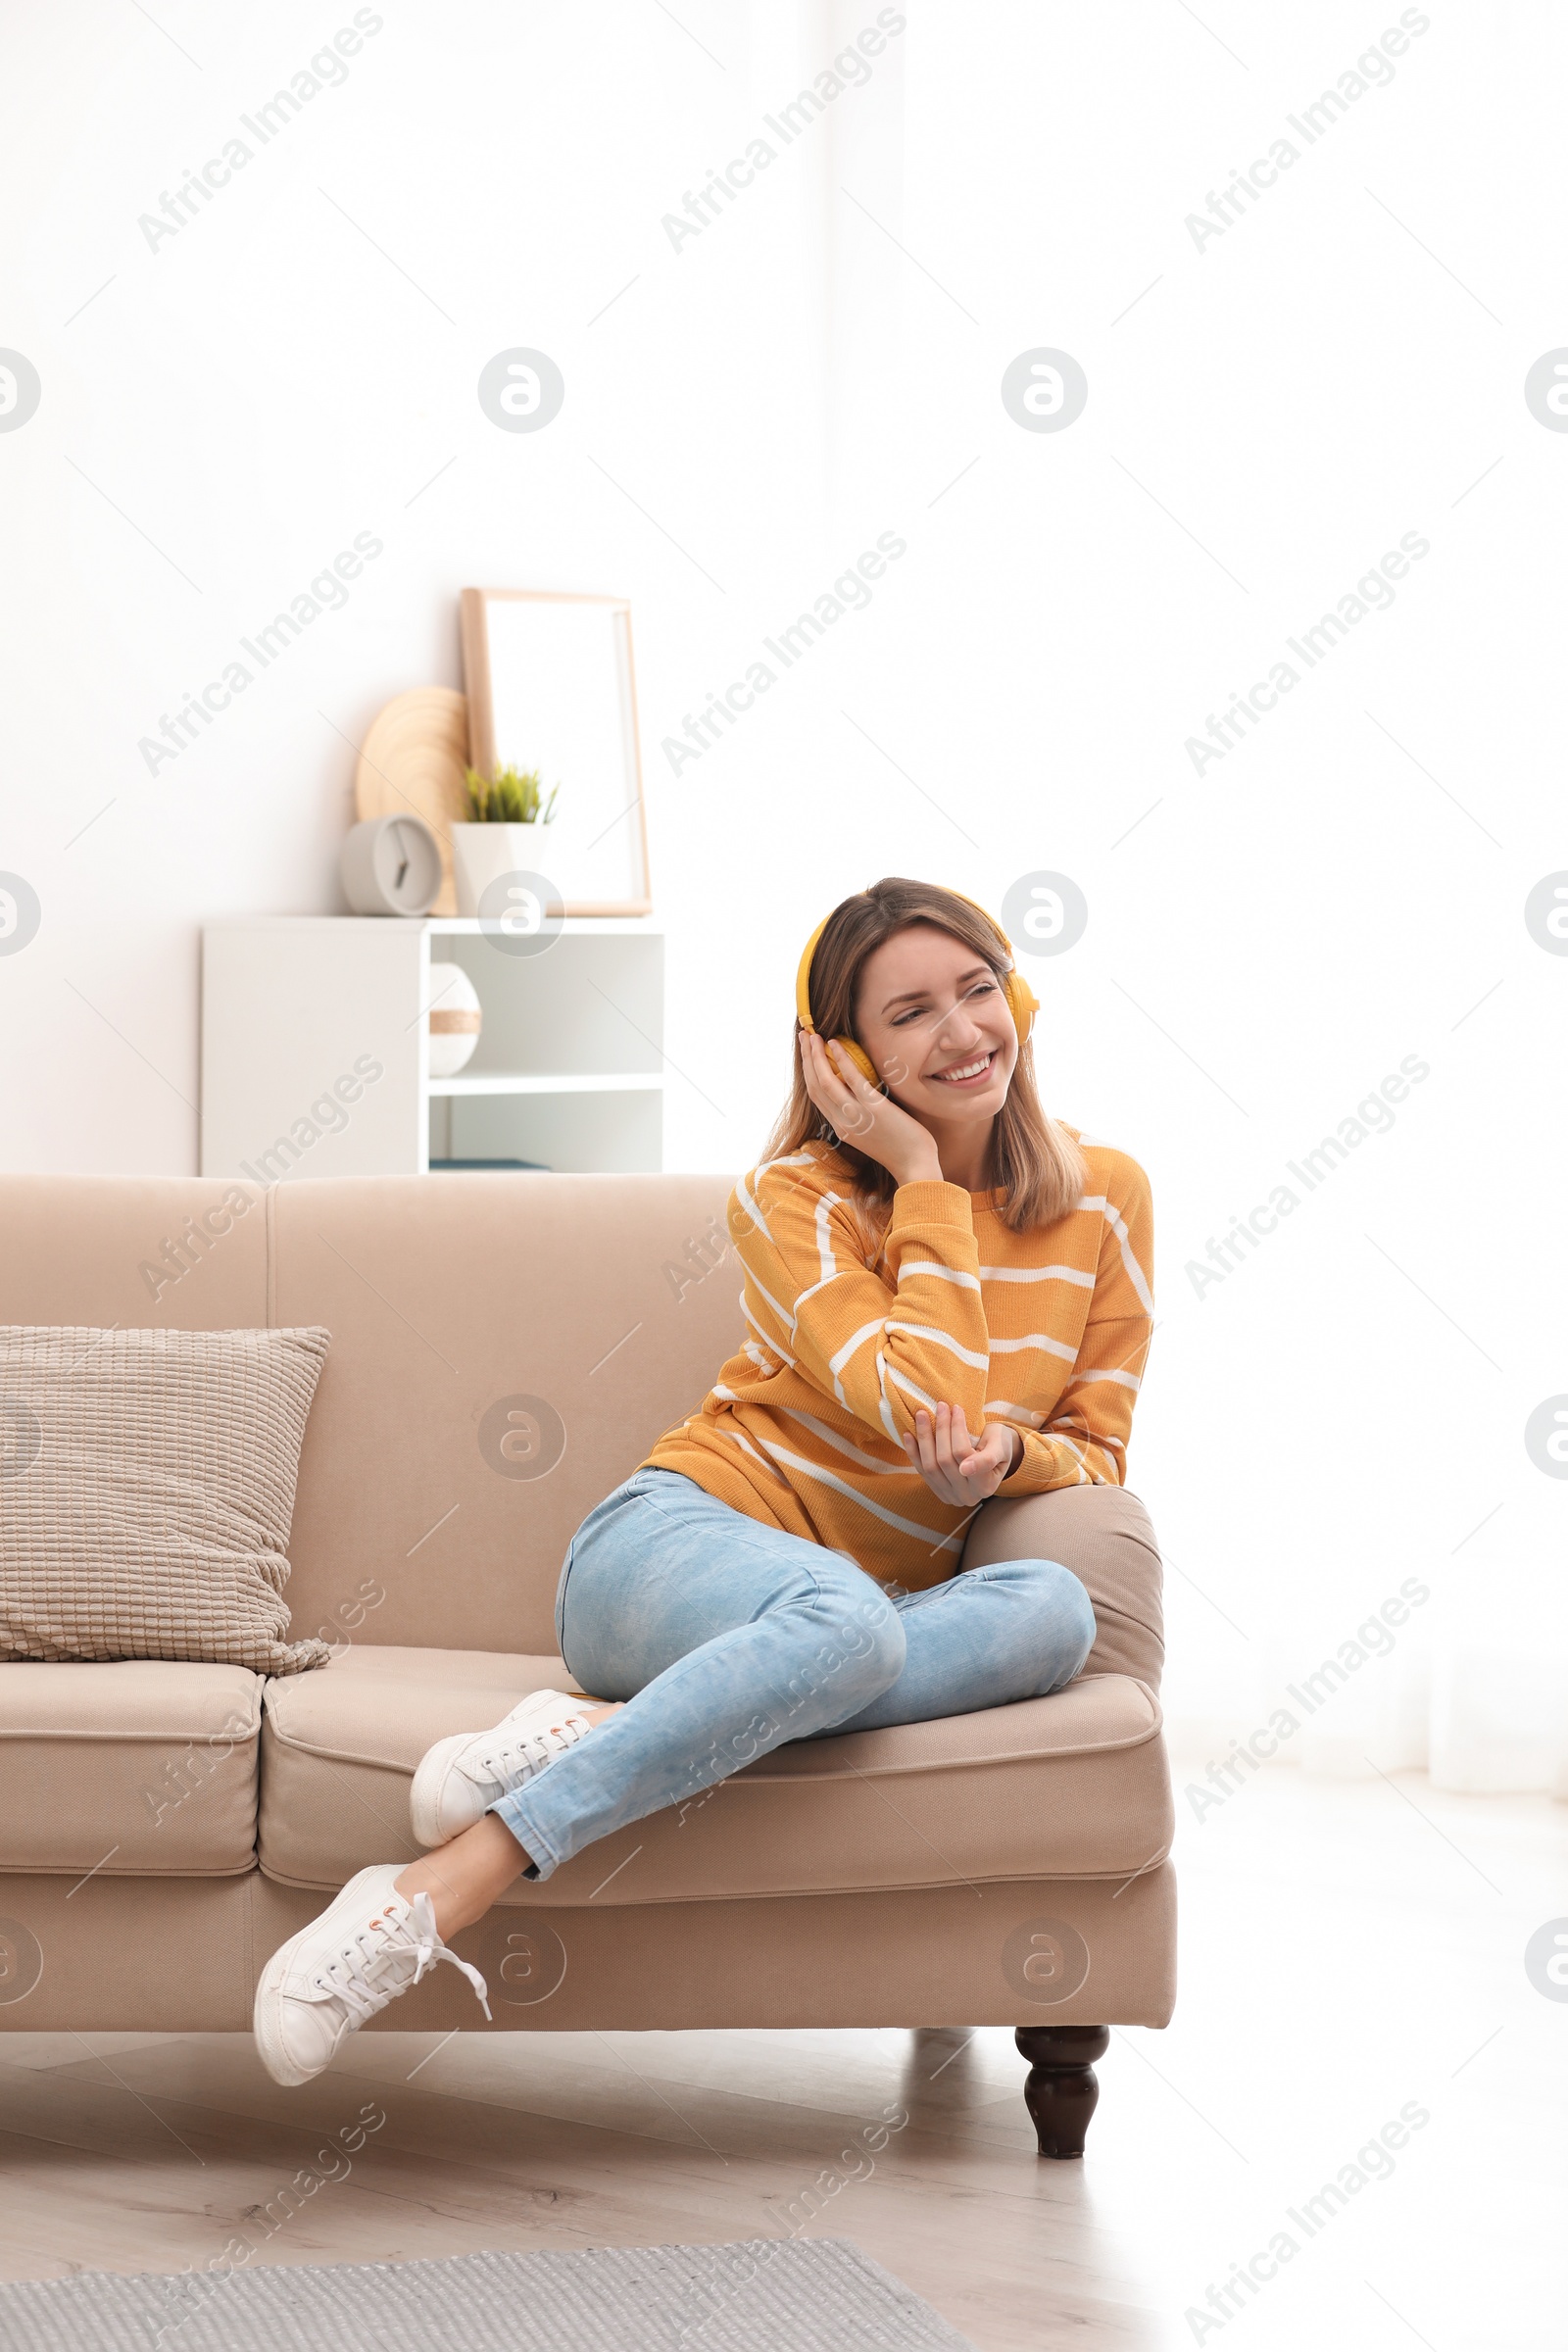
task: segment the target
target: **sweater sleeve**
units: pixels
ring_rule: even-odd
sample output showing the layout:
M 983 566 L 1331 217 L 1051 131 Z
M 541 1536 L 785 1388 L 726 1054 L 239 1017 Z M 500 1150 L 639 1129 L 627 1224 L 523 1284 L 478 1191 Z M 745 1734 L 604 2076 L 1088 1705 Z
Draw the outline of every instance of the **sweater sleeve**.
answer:
M 1046 1428 L 1020 1431 L 1024 1448 L 1017 1465 L 997 1492 L 1004 1498 L 1084 1483 L 1125 1484 L 1127 1441 L 1152 1331 L 1152 1207 L 1148 1178 L 1136 1161 L 1122 1158 L 1104 1196 L 1088 1200 L 1103 1218 L 1094 1294 L 1085 1330 L 1068 1383 Z
M 961 1406 L 972 1430 L 981 1426 L 989 1364 L 988 1337 L 968 1193 L 942 1180 L 908 1184 L 898 1189 L 883 1250 L 893 1284 L 868 1267 L 861 1234 L 847 1192 L 835 1190 L 832 1169 L 808 1152 L 760 1167 L 736 1189 L 730 1203 L 730 1228 L 744 1271 L 742 1307 L 753 1336 L 746 1348 L 760 1365 L 769 1354 L 804 1372 L 822 1392 L 894 1444 L 912 1431 L 914 1412 L 941 1399 Z

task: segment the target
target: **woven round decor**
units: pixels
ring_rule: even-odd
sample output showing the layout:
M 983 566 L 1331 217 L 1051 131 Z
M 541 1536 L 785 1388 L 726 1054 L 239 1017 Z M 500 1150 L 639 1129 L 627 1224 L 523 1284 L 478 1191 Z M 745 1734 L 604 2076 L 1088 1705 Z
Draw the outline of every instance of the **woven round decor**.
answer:
M 431 911 L 444 916 L 457 912 L 450 826 L 467 816 L 464 773 L 468 758 L 467 709 L 466 695 L 448 688 L 421 688 L 399 695 L 383 709 L 371 724 L 361 751 L 355 780 L 356 807 L 359 819 L 415 812 L 430 825 L 441 848 L 443 885 Z

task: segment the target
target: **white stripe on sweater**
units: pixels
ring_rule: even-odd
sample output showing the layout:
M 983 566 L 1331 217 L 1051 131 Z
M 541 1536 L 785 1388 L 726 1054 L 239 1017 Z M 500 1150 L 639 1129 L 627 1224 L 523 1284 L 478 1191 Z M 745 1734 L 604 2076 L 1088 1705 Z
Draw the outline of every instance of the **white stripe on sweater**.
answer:
M 797 1328 L 797 1317 L 776 1300 L 748 1266 L 745 1270 L 746 1278 L 788 1331 L 793 1335 Z M 744 1291 L 742 1297 L 744 1305 Z
M 743 1315 L 764 1344 L 783 1358 L 784 1362 L 792 1369 L 797 1369 L 796 1362 L 770 1334 L 765 1331 L 747 1306 L 743 1293 L 740 1299 Z
M 838 1269 L 832 1246 L 830 1216 L 832 1208 L 840 1204 L 842 1196 L 829 1192 L 819 1197 L 814 1213 L 814 1223 L 819 1260 L 820 1283 L 825 1284 L 837 1277 Z
M 757 1228 L 770 1241 L 772 1237 L 760 1208 L 754 1199 L 744 1176 L 737 1180 L 734 1197 Z
M 900 1283 L 912 1274 L 938 1278 L 959 1287 L 979 1293 L 981 1287 L 978 1278 L 967 1271 L 950 1268 L 935 1260 L 901 1260 L 900 1271 Z
M 1045 1334 L 1033 1334 L 1014 1339 L 992 1340 L 988 1343 L 990 1354 L 1010 1353 L 1038 1349 L 1072 1363 L 1076 1361 L 1078 1351 L 1075 1347 L 1055 1340 Z
M 983 1370 L 988 1368 L 988 1358 L 967 1348 L 939 1328 L 913 1325 L 889 1319 L 884 1328 L 889 1332 L 896 1332 L 929 1341 L 948 1349 L 968 1365 Z
M 756 1226 L 771 1241 L 772 1237 L 764 1216 L 750 1188 L 751 1184 L 760 1186 L 761 1179 L 774 1167 L 807 1164 L 810 1162 L 811 1155 L 807 1152 L 801 1152 L 761 1163 L 750 1172 L 750 1176 L 738 1179 L 735 1189 L 736 1198 Z
M 934 1415 L 936 1400 L 929 1396 L 883 1358 L 879 1358 L 879 1369 L 902 1390 Z M 902 1442 L 888 1415 L 884 1388 L 884 1417 L 896 1442 Z
M 1051 1280 L 1058 1280 L 1094 1291 L 1096 1274 L 1061 1264 L 1037 1268 L 1018 1268 L 981 1265 L 979 1272 L 982 1281 L 1024 1283 Z
M 908 1520 L 874 1502 L 832 1473 L 777 1445 L 763 1441 L 768 1452 L 777 1461 L 786 1463 L 849 1498 L 878 1519 L 906 1534 L 926 1539 L 929 1543 L 934 1531 L 928 1527 Z M 956 1536 L 940 1537 L 929 1546 L 934 1551 L 960 1552 L 963 1545 Z
M 829 1360 L 828 1369 L 834 1376 L 837 1387 L 837 1375 L 850 1358 L 867 1339 L 881 1333 L 885 1327 L 885 1319 L 879 1318 L 861 1326 L 837 1351 Z
M 778 1406 L 773 1409 L 788 1417 L 803 1423 L 833 1448 L 867 1469 L 880 1475 L 907 1474 L 908 1464 L 905 1458 L 893 1463 L 877 1459 L 864 1452 L 818 1418 L 798 1408 Z
M 1097 1432 L 1090 1429 L 1086 1417 L 1081 1412 L 1062 1416 L 1049 1425 L 1049 1434 L 1057 1434 L 1069 1428 L 1088 1445 L 1098 1447 L 1109 1455 L 1118 1450 L 1125 1450 L 1122 1439 L 1107 1432 Z
M 1153 1315 L 1154 1303 L 1149 1286 L 1132 1250 L 1127 1228 L 1119 1212 L 1106 1197 L 1085 1195 L 1077 1203 L 1079 1210 L 1099 1211 L 1117 1236 L 1123 1263 L 1141 1304 L 1147 1313 Z
M 787 1487 L 790 1483 L 774 1462 L 770 1460 L 736 1428 L 727 1424 L 719 1424 L 719 1433 L 738 1446 L 741 1450 L 754 1459 L 774 1479 Z
M 887 1394 L 885 1361 L 879 1353 L 876 1359 L 878 1386 L 878 1405 L 880 1418 L 889 1438 L 898 1444 L 899 1434 Z M 847 1400 L 839 1389 L 839 1400 L 847 1404 Z

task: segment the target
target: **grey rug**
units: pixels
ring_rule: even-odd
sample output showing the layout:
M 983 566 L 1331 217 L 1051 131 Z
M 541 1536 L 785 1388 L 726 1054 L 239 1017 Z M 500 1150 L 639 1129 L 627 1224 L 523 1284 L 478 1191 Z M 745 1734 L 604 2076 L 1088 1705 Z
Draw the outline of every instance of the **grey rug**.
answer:
M 270 2267 L 167 2277 L 86 2273 L 66 2280 L 0 2285 L 0 2352 L 974 2352 L 933 2309 L 848 2241 L 785 2239 L 722 2245 L 478 2254 L 446 2260 L 317 2268 Z

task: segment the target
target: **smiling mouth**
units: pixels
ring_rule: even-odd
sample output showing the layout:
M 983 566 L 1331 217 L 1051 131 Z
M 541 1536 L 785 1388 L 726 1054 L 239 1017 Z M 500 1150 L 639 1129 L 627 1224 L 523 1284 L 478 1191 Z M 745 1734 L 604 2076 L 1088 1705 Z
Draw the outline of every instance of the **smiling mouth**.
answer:
M 956 1086 L 979 1086 L 989 1078 L 996 1059 L 996 1051 L 992 1050 L 982 1055 L 944 1071 L 931 1074 L 933 1082 Z

